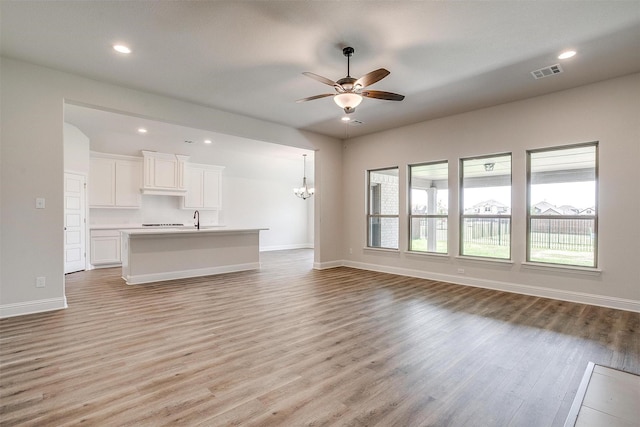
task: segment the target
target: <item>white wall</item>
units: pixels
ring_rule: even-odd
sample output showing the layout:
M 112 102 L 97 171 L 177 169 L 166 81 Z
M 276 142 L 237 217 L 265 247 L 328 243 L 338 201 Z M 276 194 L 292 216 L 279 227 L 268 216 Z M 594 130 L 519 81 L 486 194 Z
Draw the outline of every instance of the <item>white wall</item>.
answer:
M 640 75 L 634 75 L 532 99 L 422 123 L 347 141 L 344 146 L 334 139 L 151 94 L 115 86 L 2 57 L 0 65 L 0 141 L 0 317 L 63 307 L 65 303 L 63 265 L 63 174 L 64 168 L 63 107 L 65 101 L 153 118 L 157 120 L 315 151 L 315 267 L 323 268 L 346 263 L 353 266 L 380 269 L 462 283 L 520 291 L 637 309 L 640 298 L 639 252 L 640 232 L 640 167 L 640 134 L 637 122 L 640 105 Z M 520 264 L 524 257 L 524 240 L 515 240 L 512 249 L 514 264 L 506 266 L 495 263 L 468 262 L 454 257 L 438 258 L 365 250 L 365 170 L 396 165 L 406 177 L 406 163 L 445 159 L 451 163 L 450 183 L 456 182 L 458 157 L 497 152 L 513 151 L 513 234 L 524 236 L 525 176 L 525 149 L 600 140 L 600 275 L 586 275 L 568 272 L 528 270 Z M 457 227 L 455 184 L 451 185 L 451 230 Z M 35 197 L 46 197 L 46 210 L 34 208 Z M 46 288 L 35 288 L 35 276 L 46 276 Z M 456 235 L 451 232 L 451 252 L 457 253 Z M 463 277 L 454 274 L 460 265 L 466 269 Z M 400 248 L 406 247 L 406 235 L 400 234 Z M 405 217 L 401 219 L 400 230 L 408 230 Z
M 320 195 L 315 201 L 315 263 L 340 261 L 342 235 L 340 216 L 342 210 L 340 192 L 341 146 L 335 139 L 164 97 L 112 85 L 3 57 L 0 64 L 1 151 L 0 196 L 2 209 L 0 229 L 0 317 L 64 307 L 63 240 L 63 177 L 64 165 L 63 120 L 65 100 L 81 105 L 101 107 L 109 110 L 134 114 L 180 125 L 307 149 L 315 151 L 316 185 Z M 35 197 L 45 197 L 46 209 L 34 209 Z M 46 288 L 35 288 L 36 276 L 46 276 Z M 332 174 L 333 178 L 323 181 L 320 177 Z M 331 226 L 326 227 L 320 222 L 320 218 Z
M 638 268 L 640 260 L 640 75 L 636 74 L 574 89 L 418 124 L 349 140 L 345 144 L 343 159 L 345 256 L 348 265 L 474 285 L 640 310 L 640 274 Z M 591 275 L 576 271 L 552 269 L 535 270 L 524 266 L 526 225 L 526 190 L 525 153 L 527 149 L 558 146 L 599 140 L 600 179 L 599 184 L 599 265 L 602 274 Z M 512 227 L 512 264 L 470 261 L 454 257 L 458 252 L 458 160 L 463 157 L 504 152 L 513 152 Z M 448 258 L 408 254 L 404 249 L 408 246 L 406 207 L 407 164 L 437 160 L 449 160 L 450 205 L 449 228 L 450 254 Z M 366 244 L 365 193 L 365 170 L 399 165 L 401 180 L 400 252 L 387 252 L 363 249 Z M 457 274 L 457 268 L 464 268 L 465 275 Z
M 68 172 L 74 172 L 88 176 L 89 172 L 89 162 L 90 142 L 88 137 L 78 128 L 68 123 L 64 123 L 63 127 L 64 141 L 64 169 Z

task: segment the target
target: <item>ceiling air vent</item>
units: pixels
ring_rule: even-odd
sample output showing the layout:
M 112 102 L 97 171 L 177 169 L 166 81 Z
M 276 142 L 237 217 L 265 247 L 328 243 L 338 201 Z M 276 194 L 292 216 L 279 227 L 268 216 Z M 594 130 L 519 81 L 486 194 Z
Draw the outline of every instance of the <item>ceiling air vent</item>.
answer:
M 531 72 L 535 79 L 539 79 L 557 74 L 564 72 L 559 64 L 556 64 L 536 70 L 535 70 Z
M 358 126 L 363 124 L 363 122 L 356 119 L 353 119 L 349 121 L 348 124 L 352 126 Z

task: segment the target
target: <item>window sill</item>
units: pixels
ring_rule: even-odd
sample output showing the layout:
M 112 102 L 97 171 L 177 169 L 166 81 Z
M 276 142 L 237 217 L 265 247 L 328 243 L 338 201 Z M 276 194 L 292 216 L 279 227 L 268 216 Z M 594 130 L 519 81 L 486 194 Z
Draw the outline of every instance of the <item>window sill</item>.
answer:
M 441 259 L 449 259 L 450 257 L 448 254 L 444 253 L 429 252 L 415 251 L 411 251 L 409 250 L 404 252 L 405 254 L 409 256 L 424 257 L 429 257 Z
M 593 276 L 597 276 L 601 275 L 602 271 L 601 269 L 595 268 L 575 266 L 565 265 L 558 265 L 541 263 L 529 262 L 522 262 L 521 264 L 523 268 L 527 269 L 545 271 L 564 272 L 569 273 L 589 275 Z
M 398 254 L 400 253 L 398 249 L 385 248 L 365 247 L 362 249 L 365 251 L 378 252 L 393 253 Z
M 481 257 L 460 256 L 460 255 L 454 258 L 467 262 L 466 261 L 478 263 L 498 264 L 499 265 L 511 266 L 515 263 L 511 260 L 495 258 Z

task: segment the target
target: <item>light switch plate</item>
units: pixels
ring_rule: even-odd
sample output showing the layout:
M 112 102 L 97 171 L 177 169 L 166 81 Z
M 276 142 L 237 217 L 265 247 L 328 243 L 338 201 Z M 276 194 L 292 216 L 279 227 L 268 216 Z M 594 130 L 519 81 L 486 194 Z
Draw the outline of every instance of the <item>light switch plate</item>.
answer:
M 36 209 L 44 209 L 45 207 L 45 198 L 36 198 L 36 200 L 35 205 Z

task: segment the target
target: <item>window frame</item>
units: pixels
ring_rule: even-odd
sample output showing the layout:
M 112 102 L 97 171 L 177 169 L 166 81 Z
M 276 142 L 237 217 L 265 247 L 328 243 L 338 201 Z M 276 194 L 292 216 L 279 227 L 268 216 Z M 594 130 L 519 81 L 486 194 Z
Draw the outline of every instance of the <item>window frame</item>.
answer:
M 447 190 L 449 191 L 449 160 L 438 160 L 440 161 L 435 161 L 412 164 L 408 164 L 408 205 L 407 209 L 408 213 L 408 241 L 407 243 L 408 251 L 417 253 L 426 254 L 448 255 L 450 251 L 449 236 L 449 215 L 450 213 L 448 203 L 447 206 L 447 215 L 439 214 L 431 215 L 427 214 L 421 215 L 413 214 L 412 207 L 413 190 L 412 179 L 412 168 L 424 166 L 439 165 L 445 164 L 447 167 Z M 447 222 L 447 251 L 443 252 L 424 250 L 417 250 L 412 248 L 412 226 L 414 218 L 435 219 L 445 219 Z
M 399 250 L 399 227 L 398 228 L 398 234 L 397 239 L 398 243 L 398 247 L 388 247 L 380 245 L 381 246 L 371 246 L 371 220 L 374 218 L 396 218 L 399 225 L 400 217 L 400 208 L 399 204 L 400 190 L 400 170 L 399 166 L 392 166 L 373 169 L 367 169 L 366 174 L 366 247 L 367 249 L 382 250 Z M 371 212 L 371 192 L 372 188 L 371 183 L 371 173 L 380 171 L 395 170 L 397 171 L 398 183 L 398 210 L 397 214 L 375 214 Z
M 513 241 L 512 237 L 513 225 L 513 152 L 504 152 L 491 154 L 459 158 L 459 184 L 458 188 L 459 196 L 458 200 L 459 204 L 458 249 L 458 256 L 499 262 L 512 261 L 512 253 Z M 464 162 L 470 160 L 477 160 L 493 158 L 502 156 L 509 156 L 510 162 L 509 184 L 510 192 L 510 211 L 509 215 L 498 215 L 468 214 L 464 214 Z M 465 232 L 464 234 L 465 219 L 477 219 L 500 219 L 509 218 L 509 224 L 508 230 L 509 236 L 509 254 L 508 258 L 463 254 Z
M 526 150 L 526 233 L 525 262 L 546 265 L 555 267 L 576 268 L 581 268 L 597 270 L 598 266 L 599 218 L 599 141 L 593 141 L 589 142 Z M 575 148 L 590 147 L 592 146 L 595 150 L 594 178 L 595 184 L 595 203 L 593 215 L 532 215 L 531 210 L 531 154 L 536 153 L 565 150 Z M 555 263 L 546 261 L 535 260 L 531 260 L 531 223 L 532 219 L 593 219 L 594 223 L 593 260 L 593 266 L 587 266 L 576 264 Z

